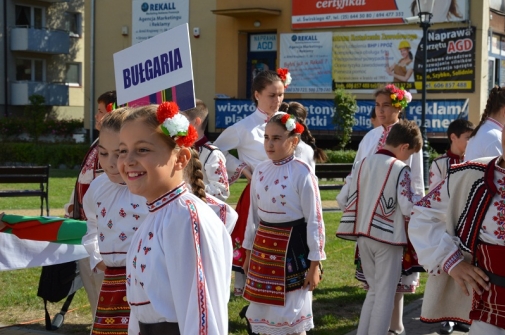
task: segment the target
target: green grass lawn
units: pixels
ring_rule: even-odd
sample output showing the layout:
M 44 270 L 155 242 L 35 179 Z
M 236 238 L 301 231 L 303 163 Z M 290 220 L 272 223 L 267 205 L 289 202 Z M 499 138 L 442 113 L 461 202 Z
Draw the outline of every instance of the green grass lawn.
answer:
M 323 262 L 324 268 L 324 277 L 314 295 L 313 309 L 316 328 L 309 334 L 318 335 L 336 335 L 345 334 L 356 327 L 362 303 L 366 293 L 354 277 L 354 243 L 336 238 L 334 234 L 337 228 L 341 213 L 337 212 L 326 212 L 324 216 L 326 228 L 326 248 L 327 260 Z M 41 299 L 36 296 L 40 272 L 40 268 L 0 272 L 0 287 L 2 287 L 0 298 L 0 310 L 7 311 L 10 313 L 0 313 L 0 324 L 15 324 L 43 317 L 43 304 Z M 246 335 L 245 322 L 239 318 L 238 313 L 247 303 L 244 299 L 231 295 L 229 306 L 230 334 Z M 84 316 L 80 319 L 88 320 L 89 316 L 88 301 L 85 293 L 82 288 L 76 295 L 71 307 Z M 425 274 L 423 275 L 422 285 L 418 289 L 416 294 L 405 295 L 405 304 L 421 297 L 424 291 Z M 88 330 L 85 320 L 79 327 L 69 324 L 64 327 L 72 327 L 74 333 L 85 334 Z M 53 304 L 52 309 L 55 313 L 62 303 Z
M 334 335 L 345 334 L 356 327 L 362 303 L 366 293 L 354 277 L 354 243 L 336 238 L 335 233 L 341 216 L 341 212 L 325 212 L 324 217 L 326 228 L 326 248 L 327 260 L 323 262 L 325 271 L 323 280 L 314 294 L 314 302 L 313 307 L 316 328 L 310 334 L 323 335 L 330 334 Z M 36 296 L 40 271 L 40 267 L 22 270 L 0 272 L 0 311 L 10 311 L 6 313 L 0 313 L 0 324 L 16 324 L 42 318 L 44 314 L 42 300 Z M 52 169 L 49 188 L 50 194 L 50 209 L 62 208 L 68 201 L 76 179 L 78 171 Z M 89 333 L 89 324 L 90 320 L 88 302 L 85 292 L 82 288 L 76 295 L 71 307 L 76 310 L 69 314 L 64 327 L 65 333 L 83 335 Z M 229 306 L 230 334 L 246 335 L 245 322 L 239 318 L 238 313 L 247 304 L 244 299 L 231 295 Z M 40 207 L 39 198 L 0 198 L 0 210 L 8 213 L 9 209 L 35 209 Z M 241 179 L 231 186 L 231 194 L 228 203 L 236 203 L 246 183 L 246 179 Z M 419 287 L 416 294 L 405 295 L 405 304 L 421 297 L 424 291 L 425 274 L 423 275 L 421 287 Z M 321 191 L 321 200 L 335 200 L 338 191 Z M 11 185 L 0 185 L 0 189 L 16 189 L 25 186 L 13 184 Z M 61 306 L 62 302 L 51 305 L 52 316 L 58 311 Z M 339 181 L 321 181 L 321 183 L 335 184 Z M 81 316 L 75 319 L 75 315 Z

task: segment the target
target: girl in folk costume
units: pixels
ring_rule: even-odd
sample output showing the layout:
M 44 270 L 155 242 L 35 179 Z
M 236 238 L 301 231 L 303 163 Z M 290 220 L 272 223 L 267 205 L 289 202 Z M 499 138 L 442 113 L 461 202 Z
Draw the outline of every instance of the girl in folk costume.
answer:
M 388 135 L 392 127 L 399 122 L 400 114 L 403 108 L 407 107 L 412 98 L 410 93 L 391 84 L 389 84 L 375 92 L 375 112 L 382 125 L 369 131 L 364 137 L 359 145 L 354 162 L 356 164 L 363 159 L 372 155 L 383 148 Z M 397 289 L 397 293 L 395 297 L 395 306 L 391 320 L 390 329 L 399 333 L 403 331 L 404 327 L 402 319 L 403 311 L 403 297 L 404 293 L 414 293 L 419 283 L 419 273 L 417 272 L 422 270 L 415 262 L 415 253 L 412 247 L 408 245 L 403 261 L 403 274 Z M 422 149 L 412 155 L 404 162 L 411 168 L 411 188 L 415 196 L 423 196 L 424 194 Z M 353 173 L 346 177 L 346 182 L 337 198 L 340 208 L 345 208 L 347 201 L 348 188 L 352 181 Z M 365 288 L 367 287 L 365 279 L 361 268 L 358 248 L 356 251 L 356 261 L 357 265 L 356 278 L 364 283 Z
M 472 134 L 466 150 L 465 157 L 466 160 L 472 160 L 483 157 L 494 157 L 502 154 L 502 131 L 505 124 L 505 87 L 494 86 L 489 95 L 484 113 L 482 114 L 480 123 L 474 130 Z
M 195 159 L 192 173 L 194 177 L 191 187 L 196 196 L 190 193 L 184 181 L 184 170 L 191 159 L 190 149 L 197 137 L 196 131 L 183 115 L 179 114 L 176 103 L 164 103 L 159 106 L 146 106 L 131 111 L 124 120 L 120 133 L 120 156 L 118 160 L 119 171 L 131 192 L 146 198 L 149 213 L 133 237 L 127 255 L 127 297 L 131 307 L 130 326 L 137 321 L 142 335 L 159 334 L 220 334 L 228 334 L 228 317 L 227 306 L 231 276 L 232 246 L 230 237 L 221 221 L 205 202 L 205 193 L 202 178 L 201 163 Z
M 199 158 L 203 164 L 203 179 L 205 186 L 205 192 L 225 202 L 230 195 L 228 177 L 226 166 L 226 160 L 222 152 L 208 140 L 205 135 L 205 131 L 208 121 L 208 111 L 207 107 L 202 100 L 196 99 L 196 107 L 182 112 L 188 119 L 198 132 L 198 138 L 194 146 L 199 154 Z
M 98 156 L 98 138 L 91 146 L 86 155 L 81 166 L 81 170 L 77 179 L 74 190 L 71 195 L 69 203 L 64 206 L 65 212 L 65 217 L 70 217 L 76 219 L 85 221 L 86 219 L 83 208 L 83 198 L 93 180 L 98 176 L 101 171 Z M 91 272 L 88 259 L 82 259 L 78 261 L 78 266 L 85 290 L 88 296 L 93 317 L 98 303 L 98 298 L 103 278 L 103 272 Z M 95 117 L 95 127 L 99 132 L 101 128 L 101 121 L 105 115 L 113 110 L 116 105 L 116 91 L 107 91 L 98 97 L 97 101 L 98 107 Z
M 101 132 L 98 147 L 100 164 L 105 173 L 97 178 L 92 182 L 83 199 L 84 212 L 87 218 L 87 232 L 81 241 L 90 255 L 90 268 L 96 272 L 98 270 L 105 273 L 99 297 L 99 301 L 91 334 L 102 334 L 110 331 L 116 334 L 126 334 L 137 335 L 139 331 L 138 325 L 134 324 L 129 329 L 128 322 L 130 314 L 130 308 L 126 299 L 126 254 L 134 234 L 147 215 L 148 211 L 143 197 L 130 193 L 118 171 L 117 162 L 119 151 L 119 133 L 122 121 L 127 110 L 121 107 L 103 118 L 101 125 Z
M 315 141 L 305 122 L 307 115 L 307 110 L 302 104 L 295 102 L 287 103 L 283 102 L 278 110 L 289 114 L 295 116 L 297 122 L 301 124 L 305 129 L 301 135 L 301 140 L 298 144 L 295 151 L 295 156 L 299 158 L 310 166 L 313 173 L 315 170 L 315 162 L 322 163 L 327 161 L 326 153 L 321 149 L 316 146 Z
M 467 323 L 472 322 L 469 334 L 505 334 L 505 267 L 503 261 L 505 250 L 505 188 L 505 161 L 503 156 L 481 158 L 456 165 L 451 167 L 446 178 L 414 207 L 409 227 L 411 240 L 418 254 L 419 261 L 429 273 L 421 314 L 421 319 L 428 322 L 436 322 L 446 320 L 457 320 Z M 473 298 L 468 290 L 473 289 Z M 504 140 L 502 131 L 502 145 Z
M 253 333 L 268 334 L 302 334 L 314 327 L 312 311 L 312 292 L 320 282 L 319 263 L 326 258 L 324 250 L 325 236 L 317 178 L 311 171 L 308 165 L 294 156 L 294 152 L 304 128 L 294 117 L 284 113 L 279 113 L 272 117 L 266 126 L 265 133 L 264 147 L 269 159 L 256 167 L 251 180 L 251 203 L 243 247 L 247 250 L 244 268 L 247 275 L 244 298 L 251 302 L 246 314 Z
M 268 159 L 263 147 L 265 127 L 269 119 L 277 112 L 284 97 L 284 89 L 292 80 L 286 69 L 278 69 L 278 73 L 269 70 L 260 72 L 254 79 L 252 85 L 252 94 L 254 102 L 257 108 L 255 112 L 224 130 L 214 143 L 225 155 L 227 168 L 230 184 L 236 181 L 242 174 L 250 181 L 253 171 L 258 164 Z M 236 210 L 239 215 L 232 237 L 234 247 L 233 266 L 235 272 L 235 295 L 242 295 L 245 279 L 242 268 L 245 258 L 245 250 L 241 247 L 246 227 L 250 201 L 250 184 L 248 184 L 238 201 Z M 227 152 L 232 149 L 237 149 L 238 159 Z

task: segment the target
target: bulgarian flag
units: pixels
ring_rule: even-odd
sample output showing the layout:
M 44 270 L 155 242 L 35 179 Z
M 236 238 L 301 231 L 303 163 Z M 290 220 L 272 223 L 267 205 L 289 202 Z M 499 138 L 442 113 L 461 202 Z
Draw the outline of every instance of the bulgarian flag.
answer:
M 87 229 L 86 222 L 68 218 L 27 216 L 3 214 L 0 218 L 0 232 L 12 234 L 21 239 L 40 241 L 53 242 L 68 244 L 80 245 L 82 238 L 86 233 Z

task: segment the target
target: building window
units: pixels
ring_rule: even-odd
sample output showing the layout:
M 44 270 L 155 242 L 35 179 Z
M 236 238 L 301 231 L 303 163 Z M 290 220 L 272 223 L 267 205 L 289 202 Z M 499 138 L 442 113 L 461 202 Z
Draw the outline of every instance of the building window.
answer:
M 45 82 L 45 64 L 44 60 L 38 59 L 22 59 L 18 58 L 16 61 L 16 81 L 26 81 Z
M 73 86 L 81 86 L 81 63 L 67 63 L 66 68 L 66 74 L 65 81 L 68 85 Z
M 15 25 L 22 27 L 28 27 L 37 29 L 41 29 L 45 27 L 45 12 L 44 8 L 40 7 L 27 6 L 21 5 L 16 5 L 15 8 L 16 15 L 15 20 Z
M 80 37 L 82 34 L 82 17 L 81 13 L 77 13 L 67 12 L 65 14 L 65 30 L 69 32 L 70 37 Z

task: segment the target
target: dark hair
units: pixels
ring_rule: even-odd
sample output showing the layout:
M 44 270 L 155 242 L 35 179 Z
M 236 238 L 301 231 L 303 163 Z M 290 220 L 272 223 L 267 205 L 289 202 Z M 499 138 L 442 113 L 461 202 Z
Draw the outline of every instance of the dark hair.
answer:
M 283 82 L 282 81 L 278 74 L 274 71 L 269 70 L 265 70 L 260 72 L 254 77 L 251 89 L 252 93 L 252 98 L 255 105 L 258 106 L 258 102 L 255 97 L 255 93 L 256 91 L 260 93 L 269 85 L 277 81 Z
M 195 101 L 196 103 L 196 107 L 180 112 L 187 117 L 190 122 L 194 120 L 198 117 L 202 120 L 200 127 L 203 131 L 205 131 L 208 123 L 208 109 L 204 102 L 200 99 L 196 99 Z
M 462 15 L 459 13 L 457 4 L 457 0 L 451 0 L 451 4 L 447 13 L 446 18 L 448 20 L 452 17 L 450 16 L 454 16 L 458 18 L 462 18 Z M 415 11 L 417 6 L 416 5 L 416 0 L 413 0 L 412 4 L 411 5 L 411 9 L 412 15 L 416 15 Z
M 391 90 L 390 92 L 387 88 L 386 90 L 386 86 L 381 86 L 383 87 L 379 87 L 374 93 L 374 98 L 377 98 L 378 95 L 385 95 L 389 97 L 391 96 Z M 405 116 L 403 112 L 403 108 L 400 108 L 400 113 L 399 111 L 398 118 L 401 119 L 405 119 Z
M 494 115 L 499 112 L 501 108 L 505 106 L 505 87 L 494 86 L 490 93 L 487 102 L 486 106 L 482 115 L 481 114 L 481 119 L 479 123 L 476 128 L 472 131 L 471 137 L 475 136 L 483 123 L 485 122 L 487 118 Z
M 291 102 L 289 103 L 283 102 L 278 110 L 289 114 L 295 116 L 296 120 L 304 127 L 304 131 L 301 135 L 301 140 L 310 146 L 314 151 L 314 160 L 319 163 L 326 162 L 328 159 L 326 153 L 320 148 L 316 147 L 316 141 L 312 135 L 305 122 L 308 113 L 305 107 L 301 104 L 297 102 Z
M 108 91 L 100 95 L 97 100 L 97 103 L 104 103 L 106 107 L 109 103 L 117 103 L 116 91 L 114 90 L 112 91 Z
M 447 131 L 447 135 L 450 142 L 452 143 L 451 138 L 451 134 L 455 134 L 458 138 L 464 133 L 472 131 L 473 133 L 474 128 L 475 128 L 472 122 L 462 119 L 454 119 L 449 125 Z
M 170 136 L 165 135 L 161 129 L 156 113 L 158 105 L 149 105 L 147 106 L 139 107 L 131 110 L 127 113 L 123 121 L 123 125 L 128 122 L 137 121 L 143 122 L 147 126 L 153 129 L 167 145 L 171 151 L 172 150 L 176 149 L 177 145 L 174 139 Z M 193 176 L 190 181 L 190 186 L 194 195 L 206 202 L 205 189 L 203 182 L 203 173 L 201 170 L 202 166 L 198 156 L 192 156 L 195 151 L 190 148 L 189 147 L 191 154 L 191 159 L 185 169 L 184 174 Z
M 114 110 L 106 114 L 101 121 L 101 130 L 103 130 L 107 129 L 115 132 L 119 132 L 123 121 L 129 109 L 128 107 L 122 107 Z
M 401 120 L 393 126 L 390 131 L 386 139 L 386 144 L 395 147 L 397 147 L 403 144 L 408 144 L 410 149 L 414 149 L 416 153 L 421 149 L 423 142 L 421 133 L 419 128 L 414 121 Z

